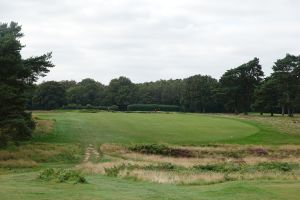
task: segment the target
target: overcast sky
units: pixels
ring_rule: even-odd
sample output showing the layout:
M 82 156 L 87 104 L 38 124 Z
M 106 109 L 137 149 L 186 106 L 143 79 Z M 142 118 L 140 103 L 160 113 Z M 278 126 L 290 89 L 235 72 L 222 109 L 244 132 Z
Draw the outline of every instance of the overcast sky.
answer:
M 134 82 L 154 81 L 160 79 L 183 78 L 197 74 L 208 74 L 218 79 L 227 69 L 235 67 L 256 57 L 260 58 L 264 71 L 269 74 L 274 61 L 285 56 L 286 53 L 300 55 L 300 0 L 294 0 L 136 0 L 0 0 L 0 22 L 18 21 L 22 26 L 25 37 L 21 40 L 26 46 L 22 52 L 24 57 L 42 54 L 49 51 L 53 51 L 53 62 L 55 66 L 44 80 L 61 80 L 72 79 L 77 81 L 89 77 L 106 84 L 112 79 L 122 75 L 128 77 Z

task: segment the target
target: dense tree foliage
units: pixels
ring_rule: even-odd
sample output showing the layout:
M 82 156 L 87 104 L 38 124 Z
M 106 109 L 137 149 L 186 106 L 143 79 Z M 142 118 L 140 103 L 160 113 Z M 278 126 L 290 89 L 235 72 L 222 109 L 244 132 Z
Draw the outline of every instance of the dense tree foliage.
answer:
M 27 101 L 26 97 L 30 96 L 28 89 L 32 88 L 33 83 L 37 80 L 39 76 L 44 76 L 49 71 L 48 68 L 54 65 L 49 61 L 51 57 L 51 53 L 36 57 L 31 57 L 27 59 L 22 59 L 20 52 L 23 47 L 19 40 L 23 35 L 21 31 L 21 26 L 13 22 L 9 24 L 0 24 L 0 99 L 0 142 L 4 145 L 9 140 L 18 140 L 30 137 L 32 131 L 35 125 L 31 117 L 31 113 L 25 112 Z
M 66 92 L 62 84 L 58 82 L 53 81 L 49 81 L 41 84 L 37 87 L 32 99 L 32 107 L 36 109 L 52 109 L 59 108 L 66 104 Z
M 33 96 L 27 105 L 34 105 L 28 108 L 51 109 L 61 108 L 63 104 L 65 108 L 88 108 L 109 109 L 109 107 L 115 105 L 121 110 L 125 110 L 128 108 L 140 109 L 153 108 L 153 112 L 158 105 L 168 105 L 179 106 L 180 111 L 191 112 L 229 112 L 246 114 L 250 111 L 256 111 L 261 113 L 268 112 L 272 115 L 279 112 L 286 113 L 292 116 L 295 111 L 300 108 L 300 82 L 299 78 L 300 74 L 300 57 L 287 54 L 285 58 L 276 61 L 273 68 L 274 72 L 268 77 L 264 79 L 264 75 L 258 57 L 238 67 L 229 70 L 224 73 L 219 81 L 209 76 L 203 75 L 197 75 L 189 77 L 185 79 L 167 80 L 134 84 L 127 77 L 121 77 L 114 79 L 106 86 L 92 79 L 85 79 L 78 83 L 74 81 L 66 81 L 43 83 L 30 90 L 33 94 L 27 96 Z M 45 99 L 37 106 L 37 98 L 43 94 Z M 51 90 L 44 85 L 52 85 Z M 56 100 L 52 96 L 60 96 Z M 138 104 L 138 108 L 136 105 L 127 107 L 132 104 Z
M 254 58 L 254 59 L 245 64 L 233 69 L 231 69 L 224 73 L 220 80 L 221 89 L 224 97 L 223 100 L 225 106 L 229 111 L 233 111 L 236 113 L 243 112 L 246 114 L 249 112 L 251 104 L 253 101 L 254 91 L 259 85 L 262 80 L 264 75 L 258 58 Z
M 195 75 L 184 80 L 183 106 L 185 111 L 194 112 L 203 112 L 205 113 L 206 111 L 211 112 L 218 108 L 217 103 L 215 96 L 215 90 L 217 89 L 218 85 L 218 81 L 209 76 L 207 76 Z
M 92 79 L 85 79 L 80 82 L 76 84 L 76 83 L 72 86 L 67 89 L 67 96 L 68 102 L 69 104 L 90 105 L 94 105 L 98 106 L 103 104 L 104 90 L 104 85 Z
M 105 103 L 107 104 L 116 105 L 122 110 L 126 110 L 128 105 L 134 103 L 136 100 L 136 88 L 135 84 L 132 83 L 131 80 L 125 77 L 119 77 L 118 79 L 114 79 L 110 81 L 109 85 L 107 86 L 106 93 Z

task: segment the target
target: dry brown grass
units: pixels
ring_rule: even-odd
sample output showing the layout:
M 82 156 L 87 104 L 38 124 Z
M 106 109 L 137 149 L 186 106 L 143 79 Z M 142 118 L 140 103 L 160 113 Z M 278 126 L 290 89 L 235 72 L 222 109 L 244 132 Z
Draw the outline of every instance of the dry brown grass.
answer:
M 10 160 L 0 161 L 0 167 L 3 168 L 33 168 L 38 166 L 38 163 L 32 160 L 28 160 L 19 159 L 15 160 Z
M 46 144 L 40 143 L 37 143 L 33 144 L 29 144 L 13 147 L 15 148 L 10 149 L 6 149 L 0 150 L 0 161 L 4 163 L 8 161 L 8 162 L 15 161 L 31 161 L 36 163 L 47 162 L 55 162 L 59 161 L 72 162 L 80 159 L 81 150 L 79 146 L 71 145 Z M 4 164 L 0 166 L 0 167 L 6 165 Z
M 37 118 L 34 118 L 34 119 L 36 123 L 36 128 L 34 132 L 36 134 L 50 134 L 52 133 L 54 128 L 55 122 L 54 120 L 45 120 Z
M 236 163 L 243 166 L 254 166 L 260 163 L 271 163 L 275 162 L 282 163 L 291 163 L 300 164 L 300 153 L 299 155 L 300 146 L 294 145 L 289 145 L 273 147 L 256 146 L 250 145 L 246 146 L 240 145 L 224 145 L 196 147 L 176 147 L 190 150 L 196 152 L 198 156 L 190 158 L 180 157 L 172 157 L 157 155 L 144 154 L 130 151 L 126 147 L 113 144 L 105 144 L 100 147 L 101 153 L 109 158 L 109 161 L 96 163 L 88 162 L 83 163 L 77 166 L 77 169 L 81 170 L 86 173 L 94 173 L 107 174 L 106 169 L 118 168 L 116 176 L 123 177 L 130 177 L 137 180 L 161 183 L 184 184 L 208 184 L 233 180 L 273 179 L 277 179 L 300 180 L 300 169 L 296 169 L 288 172 L 272 170 L 268 171 L 237 171 L 225 172 L 194 170 L 194 166 L 201 166 L 231 163 Z M 268 154 L 256 155 L 255 152 L 257 150 L 263 149 Z M 176 169 L 163 168 L 168 163 Z M 238 152 L 239 157 L 232 157 L 228 156 Z
M 181 173 L 174 171 L 169 172 L 169 171 L 144 170 L 133 170 L 131 171 L 124 171 L 120 173 L 120 177 L 134 177 L 138 180 L 154 182 L 159 183 L 183 184 L 207 183 L 220 182 L 224 180 L 224 175 L 220 173 Z

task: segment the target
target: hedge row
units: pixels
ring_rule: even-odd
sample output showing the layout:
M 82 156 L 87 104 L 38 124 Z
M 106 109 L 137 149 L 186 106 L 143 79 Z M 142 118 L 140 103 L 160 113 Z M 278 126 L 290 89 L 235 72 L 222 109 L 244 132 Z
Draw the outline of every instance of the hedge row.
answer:
M 171 111 L 176 112 L 180 111 L 180 107 L 178 106 L 172 105 L 168 105 L 152 104 L 130 104 L 132 105 L 128 105 L 127 108 L 128 111 Z
M 89 104 L 85 106 L 84 106 L 77 104 L 70 104 L 63 106 L 62 109 L 70 110 L 75 109 L 89 109 L 104 110 L 111 110 L 115 111 L 119 110 L 119 107 L 115 105 L 111 106 L 94 106 Z

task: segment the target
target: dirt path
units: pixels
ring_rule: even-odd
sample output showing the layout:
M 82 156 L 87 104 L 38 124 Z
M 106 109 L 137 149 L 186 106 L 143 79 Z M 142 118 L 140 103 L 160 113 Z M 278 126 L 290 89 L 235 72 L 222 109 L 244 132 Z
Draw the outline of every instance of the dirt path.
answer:
M 100 154 L 99 153 L 92 144 L 89 144 L 89 145 L 86 149 L 84 160 L 84 162 L 92 161 L 92 159 L 96 160 L 100 158 Z

